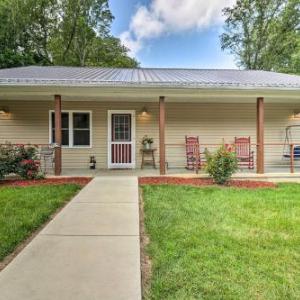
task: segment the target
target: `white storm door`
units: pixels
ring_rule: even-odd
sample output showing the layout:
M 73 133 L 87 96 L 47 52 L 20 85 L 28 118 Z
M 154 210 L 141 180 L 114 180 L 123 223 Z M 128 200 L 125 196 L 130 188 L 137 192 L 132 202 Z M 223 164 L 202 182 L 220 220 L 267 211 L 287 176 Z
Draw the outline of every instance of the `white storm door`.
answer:
M 135 111 L 123 110 L 112 110 L 108 112 L 108 168 L 135 168 Z

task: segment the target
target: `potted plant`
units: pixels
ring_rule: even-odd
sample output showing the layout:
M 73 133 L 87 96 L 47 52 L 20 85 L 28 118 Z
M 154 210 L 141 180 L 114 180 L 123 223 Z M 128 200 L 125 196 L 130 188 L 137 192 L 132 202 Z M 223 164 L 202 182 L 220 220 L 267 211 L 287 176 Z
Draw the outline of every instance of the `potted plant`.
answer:
M 142 140 L 142 142 L 141 142 L 145 150 L 146 149 L 151 149 L 151 145 L 153 144 L 153 138 L 151 138 L 146 135 L 145 135 Z

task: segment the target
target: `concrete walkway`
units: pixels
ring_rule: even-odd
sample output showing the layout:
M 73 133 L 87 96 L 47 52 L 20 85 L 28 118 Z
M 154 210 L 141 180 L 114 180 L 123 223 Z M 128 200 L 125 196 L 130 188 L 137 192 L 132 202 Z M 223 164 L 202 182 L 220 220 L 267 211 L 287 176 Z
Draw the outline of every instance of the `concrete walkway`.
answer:
M 137 177 L 98 177 L 91 181 L 34 239 L 0 274 L 0 300 L 51 300 L 55 299 L 64 300 L 99 300 L 122 299 L 130 300 L 141 299 L 139 231 L 138 186 Z

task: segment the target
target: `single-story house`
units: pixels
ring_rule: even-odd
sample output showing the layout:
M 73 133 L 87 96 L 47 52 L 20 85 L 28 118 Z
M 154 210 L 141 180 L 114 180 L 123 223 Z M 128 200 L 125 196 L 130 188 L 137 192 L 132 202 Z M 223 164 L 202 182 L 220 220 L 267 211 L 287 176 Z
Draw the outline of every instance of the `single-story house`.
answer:
M 165 174 L 167 168 L 186 168 L 185 136 L 199 136 L 200 153 L 206 148 L 211 149 L 223 143 L 233 143 L 235 137 L 250 137 L 252 150 L 254 151 L 254 167 L 257 173 L 264 173 L 270 167 L 289 166 L 294 167 L 297 162 L 293 155 L 288 155 L 288 151 L 296 144 L 300 144 L 300 131 L 291 134 L 288 126 L 300 124 L 300 76 L 262 71 L 203 69 L 165 69 L 143 68 L 129 69 L 86 67 L 51 67 L 31 66 L 0 70 L 0 143 L 6 143 L 55 144 L 55 174 L 59 176 L 64 169 L 89 169 L 90 156 L 95 156 L 98 169 L 127 168 L 140 168 L 142 156 L 141 149 L 141 139 L 146 135 L 154 139 L 155 156 L 159 163 L 161 174 Z

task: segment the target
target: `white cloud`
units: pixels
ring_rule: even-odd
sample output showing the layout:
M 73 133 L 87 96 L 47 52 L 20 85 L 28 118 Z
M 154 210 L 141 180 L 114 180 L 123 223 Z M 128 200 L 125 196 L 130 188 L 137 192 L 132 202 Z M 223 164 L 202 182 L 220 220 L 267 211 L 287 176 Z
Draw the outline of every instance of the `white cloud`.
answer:
M 140 6 L 132 17 L 128 31 L 122 33 L 120 37 L 122 41 L 131 51 L 134 56 L 143 46 L 145 40 L 158 37 L 164 34 L 180 32 L 195 29 L 201 30 L 211 26 L 220 24 L 223 20 L 222 15 L 222 9 L 227 6 L 230 6 L 236 2 L 236 0 L 153 0 L 149 6 Z
M 130 50 L 129 55 L 133 57 L 135 57 L 138 52 L 139 52 L 143 45 L 142 41 L 139 39 L 134 39 L 132 36 L 130 31 L 124 31 L 119 37 L 123 45 L 124 45 Z
M 137 39 L 149 38 L 156 37 L 160 35 L 164 32 L 165 28 L 163 21 L 158 18 L 156 14 L 155 14 L 145 7 L 141 6 L 137 11 L 133 17 L 131 21 L 130 27 L 130 31 L 133 32 Z

